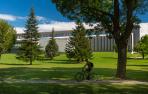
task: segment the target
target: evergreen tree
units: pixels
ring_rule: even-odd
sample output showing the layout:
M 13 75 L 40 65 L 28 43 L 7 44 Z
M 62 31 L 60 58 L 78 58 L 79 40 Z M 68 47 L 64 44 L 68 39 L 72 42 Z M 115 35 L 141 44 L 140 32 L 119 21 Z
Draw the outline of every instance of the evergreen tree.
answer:
M 67 58 L 71 59 L 72 58 L 75 56 L 74 47 L 71 43 L 70 39 L 66 44 L 65 49 L 66 54 Z
M 39 37 L 40 37 L 38 31 L 38 26 L 36 25 L 38 25 L 35 15 L 34 10 L 32 7 L 29 17 L 28 15 L 28 19 L 26 24 L 26 28 L 24 36 L 24 39 L 22 40 L 21 47 L 19 49 L 18 55 L 20 59 L 27 61 L 31 62 L 30 63 L 30 65 L 32 65 L 32 61 L 37 59 L 37 58 L 41 51 L 40 48 L 39 43 L 38 45 Z
M 57 54 L 58 56 L 58 46 L 54 37 L 54 29 L 52 29 L 52 36 L 45 48 L 45 56 L 51 59 L 54 59 L 52 58 L 56 56 Z
M 76 29 L 73 30 L 71 35 L 73 36 L 71 37 L 70 37 L 69 41 L 66 45 L 65 51 L 68 58 L 74 58 L 79 62 L 89 59 L 91 59 L 92 55 L 92 52 L 90 46 L 89 39 L 90 38 L 86 37 L 86 31 L 83 25 L 80 21 L 77 21 L 76 24 L 77 24 Z

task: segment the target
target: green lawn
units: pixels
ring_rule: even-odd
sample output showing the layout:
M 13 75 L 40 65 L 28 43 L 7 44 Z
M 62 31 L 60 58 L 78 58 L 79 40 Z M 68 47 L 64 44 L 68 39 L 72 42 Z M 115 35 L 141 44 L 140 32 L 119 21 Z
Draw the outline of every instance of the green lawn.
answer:
M 42 61 L 37 61 L 33 62 L 33 65 L 28 65 L 26 62 L 20 61 L 16 59 L 14 54 L 6 54 L 2 56 L 0 63 L 0 78 L 7 79 L 40 79 L 44 80 L 53 79 L 72 79 L 76 72 L 80 71 L 84 63 L 79 64 L 75 64 L 74 61 L 69 61 L 64 54 L 61 55 L 57 57 L 53 60 L 52 61 L 48 60 Z M 114 79 L 116 68 L 117 54 L 115 53 L 105 53 L 101 52 L 99 53 L 94 53 L 94 57 L 92 61 L 94 64 L 95 70 L 94 70 L 96 74 L 100 76 L 100 79 Z M 128 59 L 127 64 L 127 77 L 128 79 L 139 80 L 143 80 L 148 81 L 148 60 L 142 60 L 132 59 Z M 131 55 L 128 56 L 133 57 L 136 55 L 131 56 Z
M 33 62 L 33 65 L 28 65 L 26 62 L 20 61 L 16 59 L 14 54 L 4 54 L 6 55 L 2 55 L 2 57 L 0 61 L 0 79 L 9 80 L 17 79 L 22 80 L 50 80 L 54 79 L 63 80 L 71 80 L 76 73 L 76 72 L 80 71 L 82 67 L 84 65 L 83 63 L 79 64 L 75 64 L 74 61 L 69 61 L 64 54 L 62 54 L 51 61 L 50 60 L 38 61 Z M 64 85 L 59 84 L 55 85 L 56 84 L 6 84 L 2 84 L 1 82 L 0 87 L 0 94 L 32 94 L 34 91 L 34 94 L 68 94 L 70 93 L 66 93 L 67 91 L 71 92 L 70 94 L 75 94 L 77 94 L 81 92 L 81 94 L 141 94 L 143 91 L 143 94 L 147 94 L 146 91 L 148 91 L 147 86 L 145 85 L 121 85 L 121 86 L 109 84 L 98 84 L 100 85 L 94 84 L 88 84 L 76 85 L 70 84 L 72 85 L 62 84 Z M 94 72 L 98 75 L 99 79 L 103 80 L 110 79 L 117 79 L 113 76 L 115 76 L 116 68 L 117 55 L 116 53 L 106 52 L 101 52 L 97 53 L 94 53 L 94 57 L 93 57 L 92 61 L 94 64 L 94 68 L 95 66 Z M 127 79 L 144 81 L 148 81 L 148 59 L 143 60 L 137 59 L 131 59 L 131 58 L 139 56 L 141 56 L 137 54 L 135 55 L 128 54 L 127 69 Z M 123 92 L 124 93 L 119 93 L 119 92 Z
M 124 85 L 102 84 L 71 84 L 4 84 L 2 85 L 1 83 L 0 88 L 0 94 L 147 94 L 148 89 L 148 85 Z

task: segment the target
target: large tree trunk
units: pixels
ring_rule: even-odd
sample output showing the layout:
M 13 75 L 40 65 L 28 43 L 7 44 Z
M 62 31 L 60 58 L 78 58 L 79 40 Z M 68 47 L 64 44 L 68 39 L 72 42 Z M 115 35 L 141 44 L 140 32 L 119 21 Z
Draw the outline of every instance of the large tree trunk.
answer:
M 126 77 L 126 69 L 127 53 L 127 45 L 128 41 L 127 41 L 131 34 L 133 27 L 133 10 L 134 6 L 133 6 L 135 2 L 133 1 L 135 0 L 124 0 L 125 2 L 125 6 L 126 4 L 127 12 L 126 10 L 127 14 L 126 25 L 124 33 L 122 30 L 121 32 L 120 21 L 120 17 L 119 0 L 114 0 L 114 10 L 113 25 L 114 27 L 113 28 L 114 32 L 112 33 L 115 39 L 118 49 L 118 55 L 117 70 L 116 77 L 120 78 L 121 79 L 125 79 Z
M 127 44 L 126 43 L 118 42 L 117 46 L 118 44 L 117 48 L 118 46 L 118 55 L 117 68 L 116 77 L 121 79 L 125 79 L 126 77 L 126 69 L 127 55 Z

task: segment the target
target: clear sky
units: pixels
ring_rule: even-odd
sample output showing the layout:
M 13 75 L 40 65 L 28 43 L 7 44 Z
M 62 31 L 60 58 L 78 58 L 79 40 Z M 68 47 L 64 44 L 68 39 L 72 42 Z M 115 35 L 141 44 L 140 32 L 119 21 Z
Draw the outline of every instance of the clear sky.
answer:
M 68 22 L 69 20 L 61 15 L 56 9 L 54 4 L 52 4 L 51 0 L 0 0 L 0 18 L 3 19 L 7 20 L 9 23 L 16 27 L 24 27 L 26 19 L 26 17 L 29 13 L 31 7 L 33 6 L 35 10 L 36 16 L 38 16 L 38 19 L 40 23 L 44 23 L 47 22 L 45 23 L 49 22 L 48 23 L 56 21 L 57 22 Z M 147 14 L 140 16 L 140 17 L 143 23 L 144 22 L 148 22 L 148 12 Z

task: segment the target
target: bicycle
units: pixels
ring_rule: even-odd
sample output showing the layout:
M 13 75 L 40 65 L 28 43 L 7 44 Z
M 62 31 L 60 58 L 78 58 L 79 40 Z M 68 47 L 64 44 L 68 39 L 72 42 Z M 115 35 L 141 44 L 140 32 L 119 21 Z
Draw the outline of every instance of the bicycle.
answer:
M 75 76 L 74 75 L 75 80 L 79 82 L 84 80 L 88 80 L 87 78 L 89 75 L 89 80 L 91 80 L 95 79 L 96 78 L 95 75 L 96 77 L 95 73 L 91 72 L 93 71 L 90 72 L 86 71 L 86 67 L 85 69 L 86 64 L 82 69 L 82 71 L 81 72 L 77 72 Z

